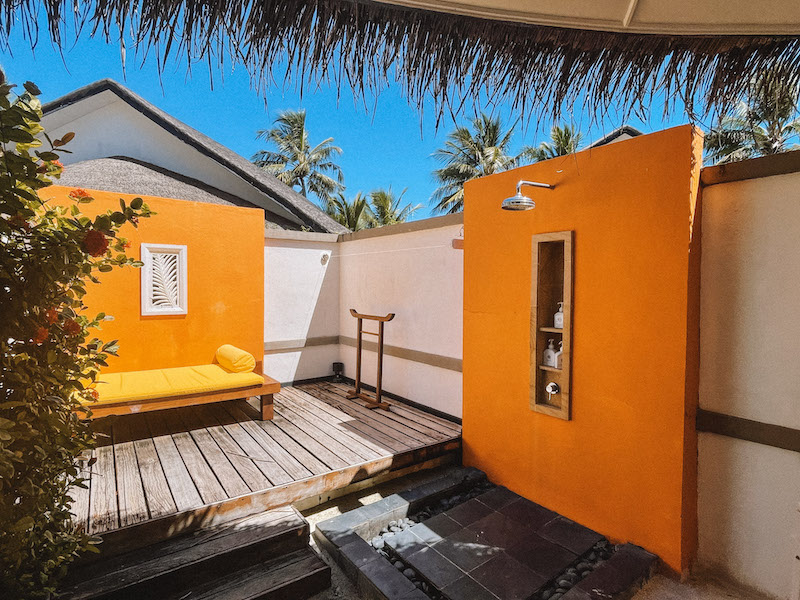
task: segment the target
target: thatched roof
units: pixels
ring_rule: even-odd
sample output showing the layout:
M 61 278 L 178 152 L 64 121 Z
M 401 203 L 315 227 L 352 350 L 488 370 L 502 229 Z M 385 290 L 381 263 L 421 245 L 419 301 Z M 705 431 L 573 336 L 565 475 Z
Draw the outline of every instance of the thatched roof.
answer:
M 751 77 L 779 63 L 785 65 L 787 79 L 800 80 L 800 38 L 796 35 L 683 35 L 578 29 L 487 19 L 361 0 L 138 0 L 130 3 L 113 0 L 21 0 L 5 3 L 0 15 L 0 35 L 7 34 L 15 20 L 36 33 L 38 13 L 43 4 L 51 25 L 50 34 L 59 43 L 62 19 L 73 15 L 107 37 L 119 28 L 140 42 L 139 52 L 157 53 L 162 59 L 179 54 L 194 62 L 233 62 L 247 65 L 256 84 L 263 87 L 284 76 L 312 85 L 327 78 L 340 88 L 350 84 L 357 94 L 370 95 L 395 78 L 411 101 L 421 106 L 431 97 L 438 112 L 458 109 L 464 100 L 509 101 L 516 107 L 540 115 L 557 116 L 562 109 L 585 104 L 596 117 L 611 109 L 621 110 L 623 117 L 652 103 L 654 94 L 669 106 L 682 99 L 690 114 L 728 108 L 730 101 L 741 96 Z M 430 1 L 422 5 L 456 11 L 468 5 Z M 288 56 L 289 74 L 273 73 L 273 65 L 286 64 Z
M 124 86 L 110 79 L 103 79 L 78 89 L 44 105 L 43 110 L 45 117 L 93 96 L 109 91 L 165 130 L 204 155 L 227 169 L 255 188 L 262 194 L 300 219 L 303 224 L 312 230 L 325 233 L 343 233 L 349 231 L 334 220 L 318 207 L 296 191 L 279 180 L 273 175 L 258 167 L 242 156 L 191 127 L 142 98 Z M 261 207 L 269 209 L 267 205 Z
M 116 156 L 82 161 L 68 165 L 59 180 L 55 181 L 57 185 L 126 194 L 132 194 L 250 208 L 263 208 L 246 200 L 197 180 L 146 162 L 128 157 Z M 296 224 L 285 219 L 269 211 L 265 211 L 267 229 L 296 229 Z

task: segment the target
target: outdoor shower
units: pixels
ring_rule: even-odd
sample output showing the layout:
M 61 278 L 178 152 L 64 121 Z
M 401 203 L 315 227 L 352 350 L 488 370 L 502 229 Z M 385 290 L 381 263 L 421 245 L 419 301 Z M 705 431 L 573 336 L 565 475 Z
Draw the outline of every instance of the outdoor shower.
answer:
M 522 185 L 550 189 L 554 189 L 555 185 L 531 181 L 521 180 L 517 183 L 516 190 L 516 195 L 503 200 L 501 207 L 503 210 L 516 211 L 527 211 L 535 208 L 535 202 L 529 197 L 522 194 L 521 189 Z

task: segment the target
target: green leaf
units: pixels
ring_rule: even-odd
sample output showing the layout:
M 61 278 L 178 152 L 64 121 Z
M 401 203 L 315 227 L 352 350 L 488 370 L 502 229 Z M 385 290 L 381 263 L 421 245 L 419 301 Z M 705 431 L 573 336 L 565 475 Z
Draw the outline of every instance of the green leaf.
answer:
M 11 528 L 13 532 L 19 532 L 27 530 L 32 528 L 35 524 L 34 519 L 30 516 L 25 516 L 16 522 Z
M 99 272 L 109 272 L 113 270 L 113 265 L 103 264 L 98 267 Z
M 143 199 L 140 197 L 136 197 L 131 201 L 130 205 L 134 210 L 138 210 L 142 207 L 143 203 Z

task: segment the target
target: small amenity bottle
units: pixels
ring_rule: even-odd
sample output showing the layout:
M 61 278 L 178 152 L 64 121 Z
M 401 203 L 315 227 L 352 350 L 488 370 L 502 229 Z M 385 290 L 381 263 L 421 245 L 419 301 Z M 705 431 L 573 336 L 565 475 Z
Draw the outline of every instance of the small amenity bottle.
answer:
M 543 365 L 550 367 L 555 367 L 556 363 L 556 353 L 554 345 L 554 339 L 548 339 L 549 344 L 547 349 L 544 350 L 543 357 Z
M 562 362 L 563 346 L 563 340 L 559 344 L 559 350 L 555 354 L 555 367 L 562 370 L 563 360 Z
M 559 309 L 554 316 L 554 328 L 563 329 L 564 323 L 563 302 L 558 302 Z

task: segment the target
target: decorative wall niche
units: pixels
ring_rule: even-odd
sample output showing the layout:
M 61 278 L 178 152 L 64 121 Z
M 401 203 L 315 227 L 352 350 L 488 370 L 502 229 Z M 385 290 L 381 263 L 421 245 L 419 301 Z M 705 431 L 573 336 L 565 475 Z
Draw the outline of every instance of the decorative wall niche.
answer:
M 141 269 L 141 314 L 145 316 L 162 315 L 180 315 L 187 314 L 187 245 L 147 244 L 142 243 L 141 248 L 141 259 L 144 265 Z
M 569 231 L 533 235 L 532 244 L 531 339 L 530 408 L 534 411 L 566 420 L 571 418 L 570 388 L 571 384 L 571 349 L 573 270 L 573 233 Z M 544 365 L 543 355 L 551 339 L 556 349 L 562 349 L 560 363 L 555 365 Z M 554 317 L 559 305 L 563 306 L 563 323 L 554 323 Z

